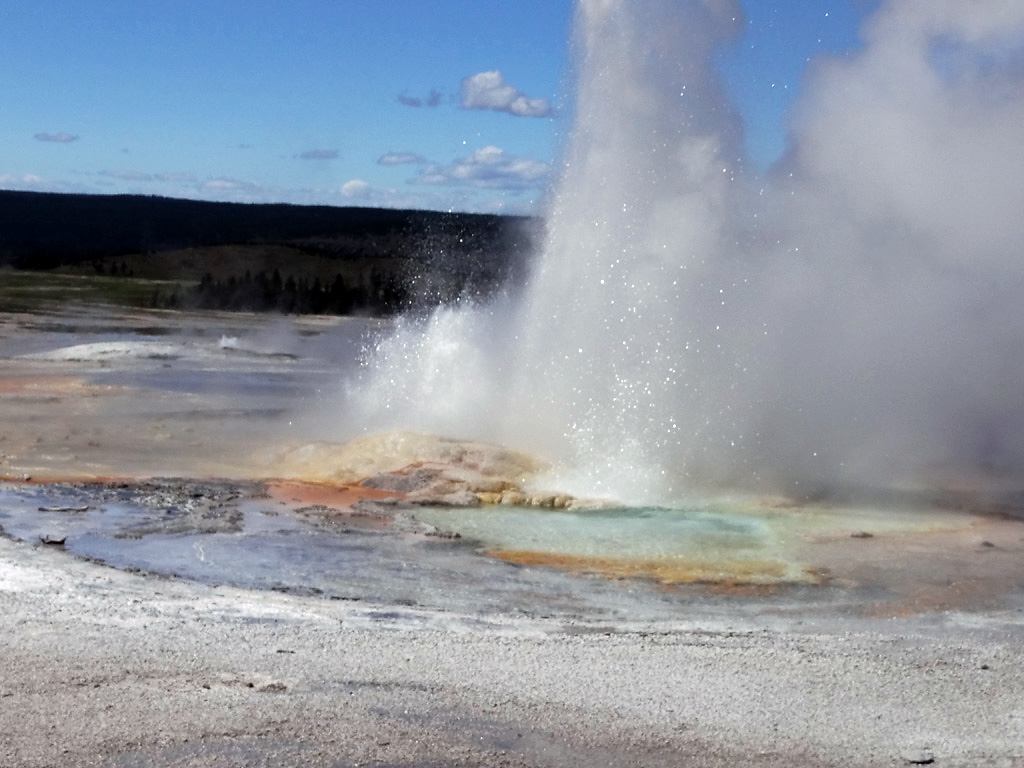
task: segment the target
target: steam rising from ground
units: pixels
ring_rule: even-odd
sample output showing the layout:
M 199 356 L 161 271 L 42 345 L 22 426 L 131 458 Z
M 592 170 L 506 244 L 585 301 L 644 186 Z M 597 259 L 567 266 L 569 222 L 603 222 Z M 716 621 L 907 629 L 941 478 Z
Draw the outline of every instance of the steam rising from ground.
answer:
M 744 172 L 741 122 L 727 102 L 713 66 L 714 50 L 742 30 L 738 4 L 724 0 L 579 0 L 575 41 L 578 54 L 576 124 L 548 219 L 548 236 L 526 290 L 494 304 L 441 310 L 427 322 L 408 321 L 378 346 L 353 390 L 351 406 L 366 429 L 410 428 L 510 444 L 562 462 L 552 485 L 582 495 L 606 494 L 633 501 L 662 500 L 702 486 L 723 484 L 791 491 L 814 486 L 944 482 L 960 476 L 1017 474 L 1024 466 L 1024 114 L 1024 6 L 1016 0 L 884 2 L 864 29 L 865 47 L 855 55 L 814 63 L 793 120 L 791 150 L 766 179 Z

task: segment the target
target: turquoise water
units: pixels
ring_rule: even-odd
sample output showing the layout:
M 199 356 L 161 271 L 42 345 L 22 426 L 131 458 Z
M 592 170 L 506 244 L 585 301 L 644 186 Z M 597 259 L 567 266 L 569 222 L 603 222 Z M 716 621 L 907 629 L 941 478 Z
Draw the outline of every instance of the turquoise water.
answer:
M 458 534 L 490 554 L 516 563 L 548 565 L 617 577 L 644 576 L 663 583 L 710 582 L 753 584 L 822 584 L 823 571 L 833 563 L 821 561 L 817 547 L 838 541 L 840 550 L 832 550 L 833 556 L 866 551 L 846 543 L 878 537 L 883 540 L 908 534 L 957 529 L 965 524 L 962 514 L 950 511 L 907 507 L 839 505 L 793 506 L 754 497 L 727 497 L 676 508 L 647 507 L 558 510 L 495 505 L 472 508 L 425 508 L 414 512 L 417 519 L 447 534 Z
M 582 557 L 645 559 L 761 556 L 766 548 L 770 548 L 778 535 L 768 519 L 733 513 L 711 507 L 699 507 L 676 509 L 650 507 L 561 510 L 508 506 L 489 506 L 474 508 L 426 508 L 415 513 L 416 518 L 447 533 L 456 533 L 495 549 L 553 552 Z

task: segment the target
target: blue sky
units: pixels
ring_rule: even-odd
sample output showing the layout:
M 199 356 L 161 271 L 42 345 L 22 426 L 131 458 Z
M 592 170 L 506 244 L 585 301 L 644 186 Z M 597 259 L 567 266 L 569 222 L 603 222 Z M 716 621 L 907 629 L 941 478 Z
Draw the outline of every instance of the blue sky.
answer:
M 219 200 L 389 206 L 522 213 L 539 212 L 560 145 L 571 128 L 567 76 L 572 0 L 298 0 L 294 1 L 163 0 L 0 0 L 0 188 L 93 193 L 137 193 Z M 786 109 L 797 94 L 807 62 L 816 56 L 853 50 L 872 0 L 791 0 L 774 3 L 746 0 L 747 33 L 719 56 L 723 77 L 747 125 L 748 150 L 755 167 L 763 169 L 785 149 Z

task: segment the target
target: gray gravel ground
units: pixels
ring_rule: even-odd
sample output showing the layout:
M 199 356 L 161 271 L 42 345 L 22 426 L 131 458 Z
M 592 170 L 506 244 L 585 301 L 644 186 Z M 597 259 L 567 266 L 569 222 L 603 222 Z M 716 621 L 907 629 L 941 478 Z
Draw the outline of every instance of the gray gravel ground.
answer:
M 1024 614 L 946 615 L 917 620 L 836 624 L 832 630 L 738 625 L 729 631 L 685 621 L 630 625 L 462 615 L 203 585 L 113 570 L 46 547 L 0 539 L 0 767 L 107 766 L 548 766 L 896 766 L 933 761 L 936 766 L 1024 766 Z

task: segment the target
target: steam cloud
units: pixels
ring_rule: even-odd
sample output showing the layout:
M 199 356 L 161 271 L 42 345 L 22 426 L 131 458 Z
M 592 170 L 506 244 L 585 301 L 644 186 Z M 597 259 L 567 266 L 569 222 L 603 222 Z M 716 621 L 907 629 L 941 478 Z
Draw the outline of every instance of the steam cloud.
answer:
M 792 151 L 771 196 L 785 201 L 777 215 L 779 243 L 760 272 L 758 304 L 777 336 L 761 356 L 769 363 L 758 416 L 762 429 L 761 462 L 788 476 L 900 479 L 923 473 L 1021 472 L 1024 460 L 1024 316 L 1014 308 L 1024 284 L 1024 206 L 1024 11 L 1013 1 L 902 3 L 887 2 L 865 28 L 866 49 L 852 60 L 825 62 L 816 69 L 794 122 Z
M 558 486 L 582 494 L 605 493 L 629 500 L 660 500 L 709 483 L 797 492 L 844 486 L 929 485 L 1021 476 L 1024 465 L 1024 119 L 1024 5 L 1015 0 L 884 1 L 864 29 L 865 48 L 848 58 L 816 62 L 792 119 L 790 152 L 766 179 L 744 174 L 741 121 L 727 103 L 712 63 L 716 47 L 738 32 L 739 6 L 731 0 L 580 0 L 577 10 L 577 123 L 549 217 L 549 235 L 526 291 L 490 307 L 440 311 L 425 325 L 410 321 L 376 350 L 352 401 L 371 428 L 408 427 L 506 442 L 563 460 Z

